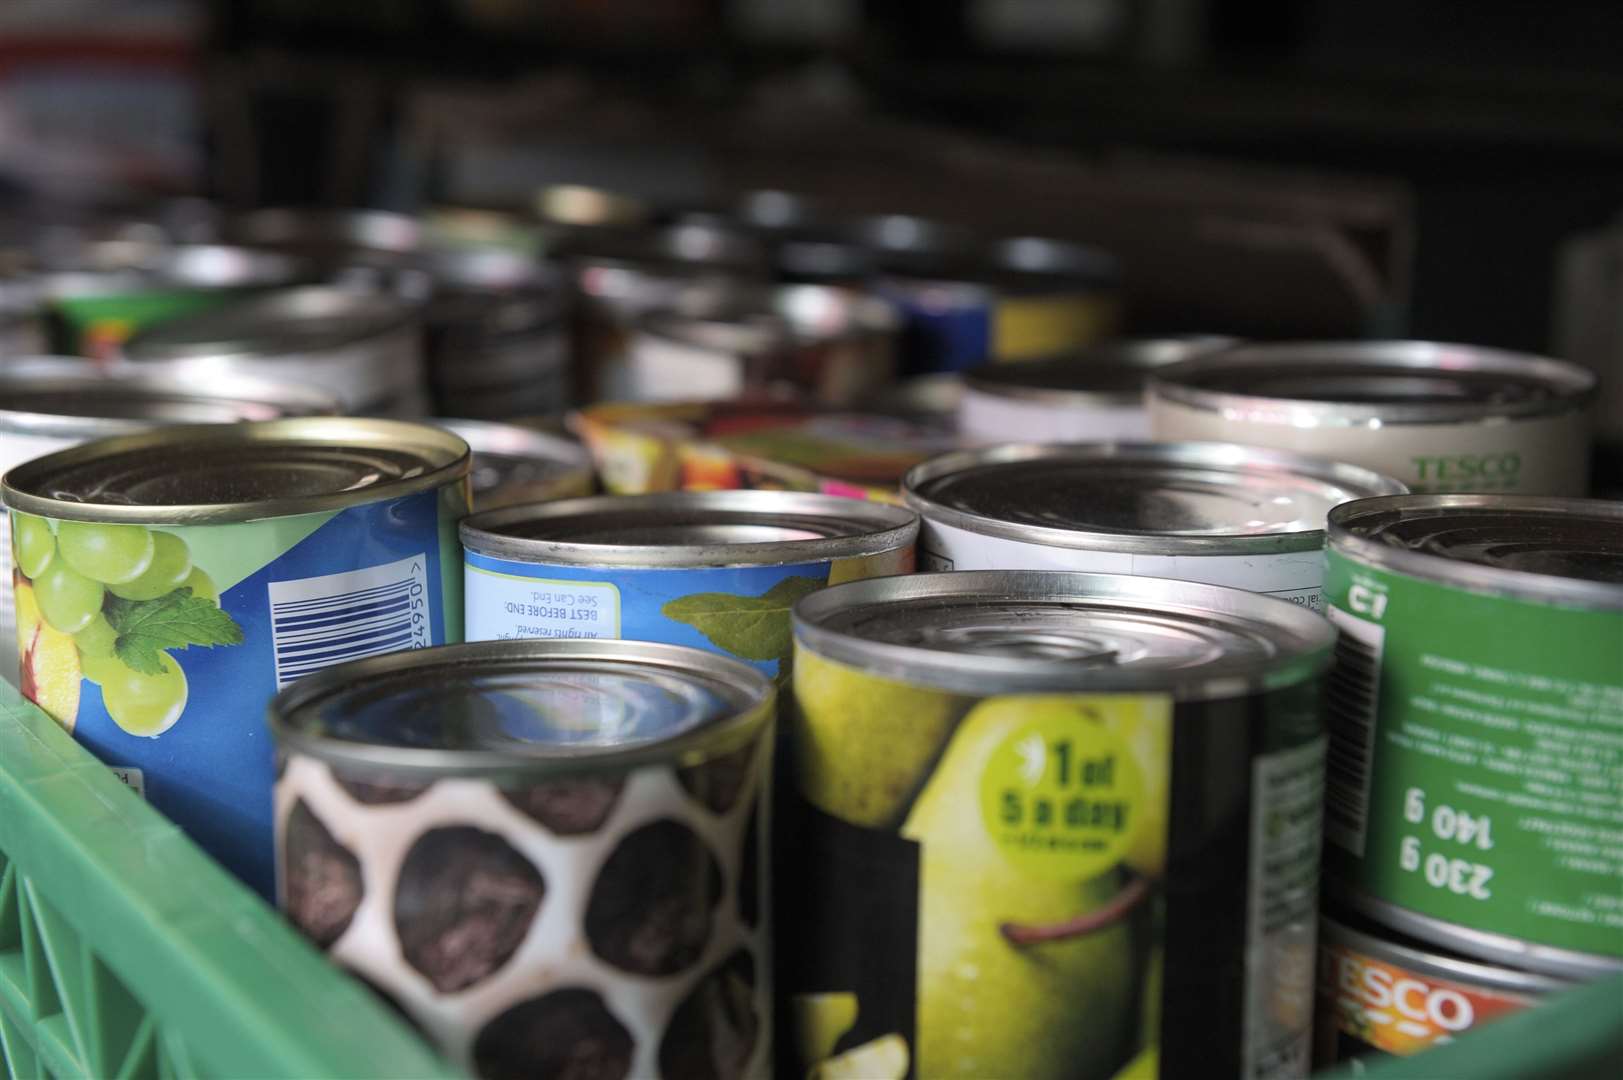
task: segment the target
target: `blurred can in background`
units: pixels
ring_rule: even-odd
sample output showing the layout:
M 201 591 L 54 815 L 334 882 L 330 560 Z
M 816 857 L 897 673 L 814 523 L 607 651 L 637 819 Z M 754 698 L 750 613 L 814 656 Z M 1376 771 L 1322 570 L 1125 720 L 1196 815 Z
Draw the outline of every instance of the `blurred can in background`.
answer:
M 1592 372 L 1563 361 L 1472 346 L 1410 341 L 1385 342 L 1319 342 L 1249 345 L 1197 357 L 1151 373 L 1148 398 L 1153 436 L 1159 439 L 1223 439 L 1346 460 L 1394 476 L 1415 492 L 1496 492 L 1510 494 L 1578 496 L 1587 495 L 1590 433 L 1587 410 L 1597 384 Z
M 421 318 L 418 306 L 386 293 L 343 289 L 330 286 L 308 286 L 276 291 L 189 316 L 168 320 L 133 337 L 123 351 L 128 364 L 154 371 L 160 368 L 180 379 L 245 375 L 312 384 L 336 396 L 347 413 L 408 417 L 421 416 L 429 411 L 423 366 Z
M 579 443 L 566 437 L 525 426 L 477 420 L 436 418 L 433 423 L 458 435 L 468 443 L 474 456 L 470 479 L 475 512 L 523 503 L 540 502 L 590 495 L 595 487 L 590 453 Z

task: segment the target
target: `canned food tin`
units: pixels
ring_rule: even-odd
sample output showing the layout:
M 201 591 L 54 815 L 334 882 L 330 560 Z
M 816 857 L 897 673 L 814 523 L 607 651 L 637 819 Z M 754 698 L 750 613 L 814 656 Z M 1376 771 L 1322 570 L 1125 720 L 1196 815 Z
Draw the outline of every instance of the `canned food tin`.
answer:
M 455 522 L 467 512 L 467 444 L 442 429 L 394 421 L 318 418 L 166 428 L 91 442 L 29 461 L 4 475 L 17 567 L 16 619 L 23 691 L 153 804 L 252 886 L 269 895 L 272 884 L 271 802 L 272 756 L 262 725 L 262 706 L 279 686 L 346 659 L 461 640 L 461 583 L 456 560 Z
M 893 376 L 899 320 L 891 306 L 876 298 L 829 286 L 795 285 L 766 290 L 729 287 L 697 288 L 683 295 L 678 303 L 644 316 L 626 354 L 625 399 L 638 401 L 709 400 L 781 394 L 786 390 L 827 404 L 844 405 L 888 383 Z
M 595 483 L 589 451 L 572 439 L 527 427 L 473 420 L 437 419 L 433 422 L 466 440 L 474 455 L 470 477 L 474 510 L 479 511 L 514 505 L 591 495 Z
M 1150 426 L 1144 403 L 1144 387 L 1150 370 L 1232 343 L 1227 337 L 1191 337 L 1181 338 L 1147 338 L 1109 342 L 1056 356 L 1014 364 L 987 364 L 967 372 L 957 411 L 958 431 L 965 439 L 978 442 L 1044 441 L 1149 440 Z
M 1587 490 L 1589 434 L 1585 410 L 1595 390 L 1595 377 L 1577 364 L 1470 346 L 1403 341 L 1306 343 L 1248 346 L 1207 355 L 1152 373 L 1148 394 L 1152 432 L 1157 439 L 1222 439 L 1322 455 L 1359 464 L 1398 478 L 1415 492 L 1485 491 L 1518 494 L 1582 496 Z
M 948 453 L 913 468 L 903 480 L 905 501 L 921 515 L 920 561 L 925 568 L 937 570 L 1048 569 L 1121 573 L 1199 581 L 1266 593 L 1318 611 L 1321 605 L 1325 517 L 1332 507 L 1349 500 L 1404 492 L 1402 484 L 1362 468 L 1299 455 L 1217 443 L 1081 443 L 1036 445 L 1017 444 Z
M 1585 977 L 1623 968 L 1623 634 L 1623 504 L 1478 495 L 1420 495 L 1356 502 L 1331 512 L 1325 597 L 1342 637 L 1330 690 L 1332 744 L 1326 830 L 1337 899 L 1381 923 L 1448 950 L 1546 973 Z
M 228 223 L 226 231 L 237 243 L 291 254 L 317 279 L 353 288 L 387 292 L 414 301 L 427 299 L 431 281 L 419 264 L 423 238 L 422 224 L 414 217 L 383 210 L 272 207 L 253 211 Z
M 313 387 L 246 378 L 198 380 L 180 387 L 173 380 L 123 368 L 105 371 L 78 359 L 38 357 L 6 362 L 0 372 L 0 473 L 34 458 L 87 441 L 170 424 L 223 423 L 338 413 L 337 401 Z M 0 671 L 15 684 L 18 680 L 17 649 L 14 637 L 13 564 L 9 517 L 0 514 Z
M 1479 1026 L 1537 1005 L 1539 999 L 1573 984 L 1512 969 L 1462 959 L 1350 919 L 1341 922 L 1326 915 L 1320 924 L 1317 1011 L 1315 1022 L 1316 1066 L 1326 1068 L 1344 1061 L 1383 1056 L 1407 1056 L 1449 1042 Z
M 463 247 L 435 253 L 428 262 L 436 281 L 436 292 L 426 311 L 426 363 L 438 413 L 488 418 L 558 411 L 571 404 L 566 295 L 562 279 L 527 255 L 491 247 Z
M 137 366 L 160 365 L 176 379 L 246 375 L 310 383 L 331 393 L 351 412 L 411 416 L 426 412 L 420 324 L 416 307 L 384 294 L 318 286 L 275 291 L 206 312 L 170 320 L 136 335 L 126 344 L 125 359 Z
M 782 1075 L 1072 1078 L 1193 1075 L 1262 1078 L 1306 1075 L 1310 1045 L 1324 749 L 1321 684 L 1334 633 L 1324 619 L 1270 598 L 1214 586 L 1139 577 L 1006 571 L 894 577 L 832 587 L 795 605 L 794 709 L 786 752 L 798 797 L 781 798 L 776 862 L 778 970 L 790 1020 L 783 1043 L 800 1049 Z
M 469 640 L 529 638 L 631 638 L 707 648 L 748 661 L 773 674 L 790 653 L 789 610 L 797 598 L 833 582 L 912 571 L 917 516 L 903 508 L 830 496 L 794 492 L 728 491 L 578 499 L 477 514 L 462 524 Z
M 689 649 L 635 642 L 527 641 L 454 646 L 354 662 L 299 682 L 272 702 L 270 720 L 284 769 L 275 784 L 279 902 L 294 923 L 333 959 L 384 992 L 457 1064 L 483 1077 L 541 1076 L 765 1078 L 771 1065 L 772 979 L 765 880 L 774 687 L 746 665 Z

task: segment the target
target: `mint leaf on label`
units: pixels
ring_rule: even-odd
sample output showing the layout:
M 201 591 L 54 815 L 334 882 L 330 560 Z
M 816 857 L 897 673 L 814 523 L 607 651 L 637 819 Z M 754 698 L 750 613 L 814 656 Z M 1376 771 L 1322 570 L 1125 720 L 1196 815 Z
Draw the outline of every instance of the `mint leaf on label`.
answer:
M 792 644 L 790 610 L 798 599 L 825 586 L 824 580 L 793 575 L 782 580 L 761 596 L 753 597 L 722 593 L 700 593 L 676 598 L 663 605 L 661 612 L 668 618 L 692 626 L 719 648 L 743 659 L 755 661 L 784 660 L 790 655 Z
M 108 594 L 103 610 L 103 615 L 117 635 L 114 646 L 116 656 L 131 669 L 144 674 L 154 675 L 162 672 L 160 652 L 169 649 L 184 649 L 193 646 L 239 645 L 245 638 L 236 621 L 210 600 L 194 596 L 190 587 L 182 587 L 154 600 L 132 601 Z

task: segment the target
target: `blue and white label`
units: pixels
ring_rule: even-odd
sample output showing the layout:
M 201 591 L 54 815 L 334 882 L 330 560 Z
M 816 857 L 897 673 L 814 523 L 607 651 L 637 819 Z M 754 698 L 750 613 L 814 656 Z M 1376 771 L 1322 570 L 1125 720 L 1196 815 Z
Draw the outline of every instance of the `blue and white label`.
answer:
M 828 583 L 830 562 L 769 566 L 702 568 L 599 568 L 517 562 L 466 551 L 464 588 L 467 636 L 469 641 L 535 638 L 623 638 L 691 646 L 743 659 L 768 674 L 775 674 L 792 647 L 789 612 L 796 600 Z

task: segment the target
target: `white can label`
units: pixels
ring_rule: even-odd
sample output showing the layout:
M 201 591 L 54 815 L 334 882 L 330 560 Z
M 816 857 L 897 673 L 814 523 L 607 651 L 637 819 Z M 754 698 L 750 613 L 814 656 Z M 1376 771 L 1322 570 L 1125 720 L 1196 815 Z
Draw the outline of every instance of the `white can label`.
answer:
M 620 590 L 613 583 L 509 575 L 469 564 L 465 568 L 466 638 L 470 641 L 526 639 L 612 639 L 620 637 Z
M 1142 404 L 1115 406 L 1082 403 L 1064 404 L 1027 400 L 966 389 L 959 405 L 957 423 L 960 436 L 977 442 L 1111 440 L 1141 441 L 1149 438 L 1149 416 Z
M 1118 573 L 1134 576 L 1162 577 L 1234 587 L 1275 596 L 1315 611 L 1321 610 L 1324 561 L 1322 549 L 1257 555 L 1222 555 L 1196 556 L 1144 554 L 1064 548 L 971 532 L 924 518 L 921 524 L 919 559 L 922 570 L 1028 569 Z

